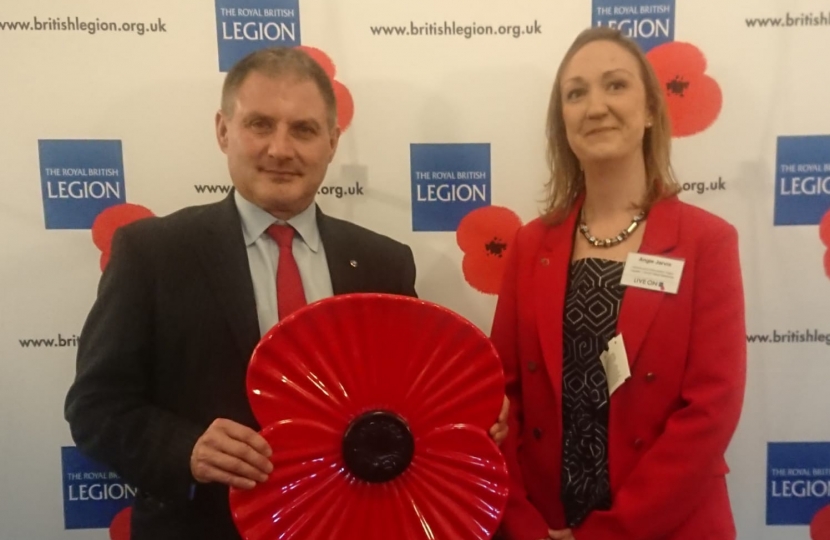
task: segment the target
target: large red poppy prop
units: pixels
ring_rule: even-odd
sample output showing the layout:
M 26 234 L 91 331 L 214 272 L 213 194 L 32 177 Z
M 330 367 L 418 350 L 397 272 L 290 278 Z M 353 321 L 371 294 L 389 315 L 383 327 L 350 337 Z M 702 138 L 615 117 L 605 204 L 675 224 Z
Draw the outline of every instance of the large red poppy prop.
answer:
M 273 471 L 268 481 L 249 491 L 231 489 L 230 504 L 237 527 L 246 540 L 341 538 L 368 540 L 485 539 L 493 536 L 506 503 L 508 473 L 500 452 L 487 433 L 502 405 L 505 381 L 495 349 L 483 333 L 465 319 L 444 308 L 418 299 L 378 294 L 357 294 L 333 297 L 303 308 L 274 327 L 255 349 L 248 371 L 248 393 L 252 408 L 272 449 Z

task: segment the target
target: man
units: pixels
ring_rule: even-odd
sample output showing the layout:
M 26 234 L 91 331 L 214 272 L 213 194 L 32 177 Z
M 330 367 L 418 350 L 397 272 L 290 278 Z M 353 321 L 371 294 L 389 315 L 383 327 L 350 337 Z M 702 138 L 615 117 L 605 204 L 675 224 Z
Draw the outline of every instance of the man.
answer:
M 336 103 L 331 83 L 320 65 L 297 49 L 267 49 L 250 54 L 228 72 L 216 121 L 216 138 L 227 159 L 234 191 L 220 203 L 187 208 L 166 217 L 145 219 L 117 230 L 113 241 L 110 261 L 102 277 L 97 298 L 84 327 L 78 351 L 76 379 L 67 396 L 65 414 L 78 447 L 89 456 L 113 469 L 138 490 L 132 516 L 132 540 L 239 539 L 228 507 L 228 485 L 247 490 L 268 479 L 270 446 L 256 433 L 259 428 L 248 405 L 245 389 L 247 363 L 261 336 L 286 315 L 305 304 L 336 294 L 374 292 L 414 296 L 415 264 L 409 247 L 356 225 L 324 215 L 313 201 L 337 148 Z M 504 437 L 505 423 L 497 423 L 490 432 L 497 441 Z

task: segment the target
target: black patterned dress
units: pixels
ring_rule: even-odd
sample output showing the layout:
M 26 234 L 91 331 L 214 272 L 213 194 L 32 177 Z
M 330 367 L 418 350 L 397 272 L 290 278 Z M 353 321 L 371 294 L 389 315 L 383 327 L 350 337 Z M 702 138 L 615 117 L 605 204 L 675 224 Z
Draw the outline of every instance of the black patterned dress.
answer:
M 563 336 L 563 441 L 561 494 L 568 526 L 574 527 L 581 523 L 593 509 L 610 509 L 611 499 L 608 460 L 608 435 L 609 399 L 606 374 L 599 357 L 616 333 L 616 326 L 624 289 L 620 284 L 624 263 L 596 258 L 587 258 L 572 262 L 570 269 L 564 315 Z

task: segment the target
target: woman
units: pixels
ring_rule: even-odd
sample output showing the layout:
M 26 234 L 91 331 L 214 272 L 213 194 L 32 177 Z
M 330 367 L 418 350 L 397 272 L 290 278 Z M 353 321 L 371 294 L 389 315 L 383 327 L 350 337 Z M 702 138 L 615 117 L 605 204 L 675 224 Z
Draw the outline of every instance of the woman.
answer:
M 491 335 L 504 363 L 510 407 L 510 428 L 504 447 L 511 474 L 511 493 L 502 529 L 508 540 L 564 539 L 569 540 L 723 540 L 736 538 L 725 479 L 728 469 L 723 456 L 739 420 L 744 391 L 746 355 L 743 294 L 735 228 L 721 219 L 676 199 L 680 189 L 670 167 L 670 126 L 660 85 L 638 45 L 611 28 L 594 28 L 579 34 L 559 67 L 551 97 L 547 122 L 550 181 L 546 215 L 522 227 L 513 243 Z

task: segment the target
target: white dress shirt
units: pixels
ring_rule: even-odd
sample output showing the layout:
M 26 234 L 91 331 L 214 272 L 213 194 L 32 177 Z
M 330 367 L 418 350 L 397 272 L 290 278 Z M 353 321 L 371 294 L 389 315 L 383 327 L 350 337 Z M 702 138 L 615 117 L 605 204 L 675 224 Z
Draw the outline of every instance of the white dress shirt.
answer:
M 261 337 L 278 322 L 276 279 L 276 274 L 279 257 L 279 247 L 266 231 L 273 223 L 286 224 L 244 198 L 239 191 L 235 191 L 234 198 L 241 220 L 243 233 L 253 285 Z M 320 235 L 316 215 L 316 203 L 312 203 L 308 208 L 286 222 L 296 230 L 293 242 L 292 251 L 298 266 L 306 299 L 309 304 L 333 295 L 332 284 L 324 248 Z

